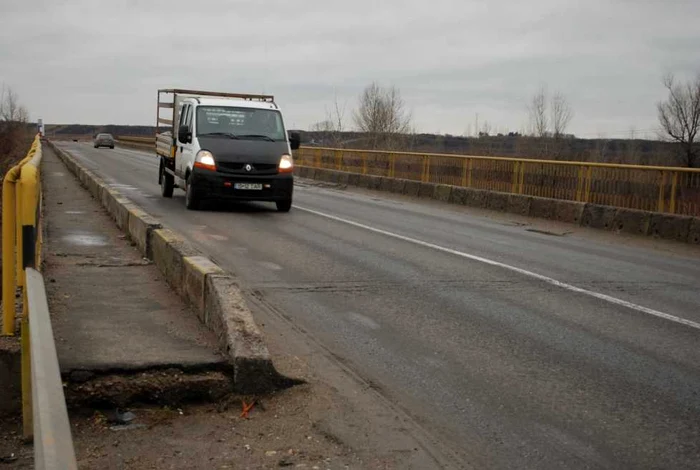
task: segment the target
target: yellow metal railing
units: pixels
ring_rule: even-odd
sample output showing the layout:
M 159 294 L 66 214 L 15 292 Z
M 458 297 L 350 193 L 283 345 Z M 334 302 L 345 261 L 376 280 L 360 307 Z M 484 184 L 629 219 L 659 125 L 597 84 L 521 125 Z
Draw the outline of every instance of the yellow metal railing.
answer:
M 302 147 L 295 154 L 296 165 L 329 169 L 362 174 L 457 186 L 558 199 L 586 202 L 634 209 L 700 216 L 700 169 L 524 159 L 401 152 Z
M 26 286 L 26 268 L 39 266 L 41 253 L 41 193 L 39 168 L 42 156 L 40 136 L 37 135 L 26 157 L 18 164 L 9 170 L 3 179 L 2 250 L 3 335 L 14 335 L 16 311 L 15 298 L 17 287 L 21 289 L 23 311 L 21 318 L 22 376 L 23 411 L 25 430 L 31 429 L 32 422 L 30 368 L 30 354 L 27 291 Z

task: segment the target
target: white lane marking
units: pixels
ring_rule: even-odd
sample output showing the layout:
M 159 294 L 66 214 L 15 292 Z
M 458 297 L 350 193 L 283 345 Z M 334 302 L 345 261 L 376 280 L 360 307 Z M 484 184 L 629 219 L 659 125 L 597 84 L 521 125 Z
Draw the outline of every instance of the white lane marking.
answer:
M 486 258 L 466 253 L 405 236 L 373 227 L 314 210 L 294 205 L 295 209 L 360 228 L 376 233 L 464 258 L 509 270 L 573 292 L 587 295 L 617 305 L 641 312 L 700 330 L 700 323 L 689 320 L 639 305 L 601 293 L 585 289 L 539 274 L 520 268 Z

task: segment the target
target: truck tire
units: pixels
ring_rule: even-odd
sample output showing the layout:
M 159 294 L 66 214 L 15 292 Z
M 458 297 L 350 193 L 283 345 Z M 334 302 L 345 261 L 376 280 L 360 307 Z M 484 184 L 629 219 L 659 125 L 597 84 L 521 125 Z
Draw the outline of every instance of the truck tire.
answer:
M 170 173 L 165 172 L 164 168 L 161 168 L 161 177 L 160 181 L 161 187 L 161 193 L 162 197 L 168 198 L 172 198 L 174 189 L 174 178 Z
M 190 175 L 187 180 L 185 192 L 186 192 L 185 197 L 185 205 L 188 210 L 198 210 L 199 206 L 199 200 L 196 195 L 194 185 L 192 182 L 192 175 Z
M 276 206 L 278 211 L 281 212 L 289 212 L 291 208 L 292 204 L 292 199 L 285 199 L 287 200 L 276 201 Z

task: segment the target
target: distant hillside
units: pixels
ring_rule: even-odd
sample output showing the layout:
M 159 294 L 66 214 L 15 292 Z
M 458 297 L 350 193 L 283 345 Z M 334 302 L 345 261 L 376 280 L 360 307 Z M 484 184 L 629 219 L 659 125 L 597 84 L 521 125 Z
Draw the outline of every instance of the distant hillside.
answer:
M 155 126 L 108 125 L 58 124 L 48 124 L 45 126 L 47 136 L 53 136 L 57 137 L 66 136 L 92 136 L 100 132 L 110 133 L 116 136 L 120 135 L 129 136 L 153 136 L 155 133 Z

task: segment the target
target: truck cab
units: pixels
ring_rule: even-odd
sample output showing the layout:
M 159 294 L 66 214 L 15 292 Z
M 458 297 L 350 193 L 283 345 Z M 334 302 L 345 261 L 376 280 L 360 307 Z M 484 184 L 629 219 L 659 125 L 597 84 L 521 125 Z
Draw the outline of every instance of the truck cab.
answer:
M 182 90 L 159 90 L 156 147 L 160 160 L 159 182 L 163 197 L 171 197 L 175 187 L 185 190 L 186 208 L 196 210 L 203 200 L 267 201 L 276 203 L 278 211 L 287 212 L 292 207 L 294 162 L 291 152 L 299 148 L 299 134 L 286 132 L 282 113 L 270 95 L 250 95 Z M 161 109 L 172 110 L 171 119 L 162 118 Z M 172 94 L 172 101 L 162 98 Z M 167 126 L 160 132 L 162 123 Z

